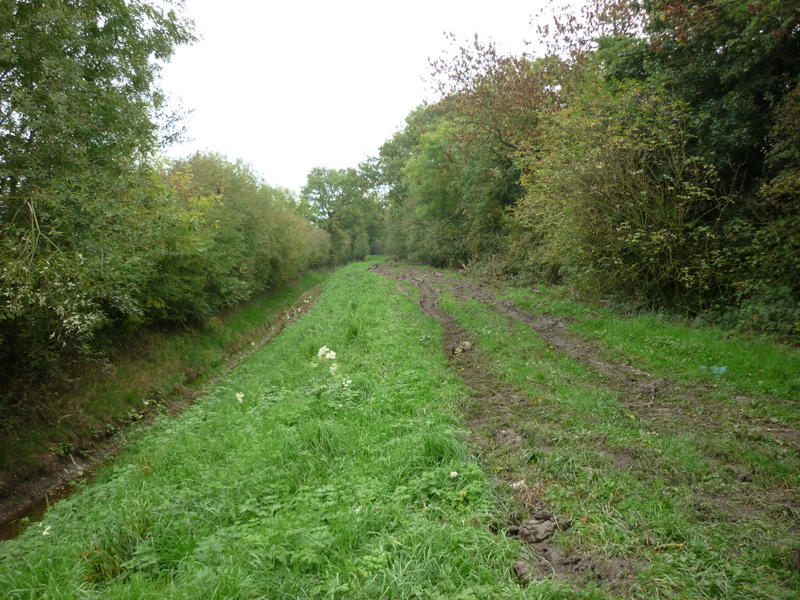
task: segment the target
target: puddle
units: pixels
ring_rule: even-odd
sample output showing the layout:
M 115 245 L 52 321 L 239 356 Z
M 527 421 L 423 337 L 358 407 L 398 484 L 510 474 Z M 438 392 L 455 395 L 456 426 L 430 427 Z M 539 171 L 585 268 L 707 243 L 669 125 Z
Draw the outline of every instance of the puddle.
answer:
M 70 496 L 76 490 L 73 486 L 66 484 L 57 487 L 42 496 L 38 497 L 32 501 L 10 514 L 4 517 L 0 522 L 0 541 L 13 539 L 22 533 L 29 524 L 41 520 L 48 509 L 50 507 L 60 500 Z

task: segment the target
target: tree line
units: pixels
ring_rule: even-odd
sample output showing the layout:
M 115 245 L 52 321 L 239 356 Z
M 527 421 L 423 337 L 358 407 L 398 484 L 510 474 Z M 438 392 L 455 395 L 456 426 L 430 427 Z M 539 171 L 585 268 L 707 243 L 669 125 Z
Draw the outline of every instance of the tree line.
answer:
M 412 111 L 402 129 L 383 145 L 374 163 L 384 192 L 387 250 L 396 255 L 437 266 L 480 264 L 520 281 L 563 282 L 590 296 L 630 306 L 667 310 L 797 339 L 800 328 L 800 115 L 800 3 L 795 0 L 702 0 L 646 0 L 640 3 L 612 0 L 594 0 L 578 13 L 562 13 L 537 30 L 548 48 L 538 56 L 507 56 L 477 38 L 450 58 L 432 62 L 440 99 Z
M 119 342 L 143 327 L 173 327 L 202 322 L 218 311 L 289 280 L 312 266 L 338 264 L 382 252 L 437 266 L 482 265 L 519 282 L 561 282 L 592 296 L 631 306 L 670 310 L 789 337 L 800 332 L 800 245 L 798 197 L 800 186 L 800 1 L 707 0 L 690 3 L 683 0 L 594 0 L 576 14 L 562 13 L 536 31 L 548 48 L 537 55 L 507 56 L 477 38 L 449 58 L 431 62 L 440 100 L 417 107 L 374 157 L 352 169 L 312 169 L 298 199 L 291 191 L 269 186 L 245 164 L 208 152 L 168 162 L 161 151 L 181 134 L 179 115 L 171 113 L 158 84 L 159 69 L 179 45 L 194 41 L 193 25 L 177 0 L 51 0 L 36 2 L 0 0 L 0 365 L 0 383 L 54 376 L 74 359 L 104 359 Z
M 194 41 L 193 24 L 182 12 L 180 0 L 135 0 L 100 2 L 93 0 L 47 0 L 32 2 L 1 0 L 0 5 L 0 366 L 0 405 L 23 401 L 12 396 L 16 383 L 44 382 L 71 377 L 70 366 L 78 361 L 104 362 L 115 348 L 145 327 L 178 327 L 201 323 L 217 312 L 292 279 L 311 267 L 330 264 L 333 235 L 312 223 L 293 192 L 267 185 L 248 165 L 211 153 L 200 153 L 178 160 L 164 160 L 162 150 L 180 135 L 180 119 L 170 111 L 158 84 L 159 69 L 179 45 Z

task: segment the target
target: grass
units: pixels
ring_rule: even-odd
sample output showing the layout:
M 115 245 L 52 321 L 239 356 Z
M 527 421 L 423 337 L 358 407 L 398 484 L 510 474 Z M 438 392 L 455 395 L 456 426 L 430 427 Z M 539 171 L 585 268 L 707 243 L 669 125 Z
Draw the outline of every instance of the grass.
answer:
M 604 349 L 604 354 L 703 390 L 695 413 L 707 406 L 724 421 L 713 432 L 675 408 L 680 421 L 648 420 L 633 410 L 597 371 L 550 347 L 529 328 L 477 303 L 445 294 L 441 305 L 466 329 L 487 369 L 527 399 L 481 417 L 483 431 L 466 431 L 482 409 L 445 359 L 440 326 L 416 308 L 415 293 L 373 273 L 362 263 L 342 268 L 327 279 L 317 305 L 249 359 L 208 388 L 204 396 L 177 418 L 164 418 L 140 433 L 119 460 L 11 542 L 0 542 L 0 598 L 312 598 L 549 599 L 654 598 L 669 600 L 704 598 L 786 600 L 797 598 L 800 576 L 786 562 L 797 543 L 800 455 L 753 427 L 753 419 L 795 424 L 800 410 L 794 396 L 780 397 L 757 390 L 792 391 L 784 376 L 796 365 L 796 352 L 747 344 L 713 330 L 684 329 L 654 317 L 614 318 L 549 291 L 507 290 L 518 306 L 577 317 L 570 327 Z M 524 512 L 501 481 L 525 480 L 539 501 L 573 520 L 572 528 L 551 538 L 564 552 L 637 564 L 638 575 L 622 590 L 589 578 L 576 585 L 546 579 L 523 586 L 512 576 L 512 564 L 532 550 L 504 534 L 513 514 Z M 674 362 L 648 349 L 647 339 L 682 339 L 693 350 L 677 349 Z M 491 443 L 493 432 L 512 427 L 525 439 L 517 451 Z M 730 367 L 721 378 L 690 367 L 696 358 Z M 761 378 L 756 386 L 736 365 L 745 365 Z M 489 441 L 479 448 L 466 443 L 482 435 Z M 741 481 L 742 469 L 753 479 Z
M 489 533 L 496 498 L 491 486 L 463 443 L 452 407 L 467 391 L 449 370 L 440 351 L 441 335 L 434 321 L 419 314 L 411 300 L 392 292 L 389 284 L 360 265 L 344 268 L 329 279 L 315 309 L 208 391 L 207 395 L 177 419 L 166 419 L 141 435 L 120 461 L 94 484 L 55 506 L 41 523 L 32 524 L 19 539 L 0 545 L 0 591 L 8 598 L 245 598 L 378 597 L 463 598 L 524 597 L 524 592 L 511 578 L 509 565 L 518 551 L 513 541 Z M 318 350 L 324 345 L 336 352 L 335 360 L 319 359 Z
M 769 339 L 741 337 L 717 327 L 693 327 L 664 315 L 650 314 L 633 317 L 623 317 L 610 311 L 570 301 L 551 288 L 541 288 L 534 295 L 521 288 L 507 290 L 508 295 L 521 307 L 532 311 L 581 317 L 572 327 L 590 339 L 599 340 L 609 349 L 609 356 L 628 358 L 641 368 L 651 370 L 659 376 L 668 375 L 686 380 L 717 384 L 721 383 L 741 394 L 770 395 L 800 401 L 800 353 L 794 348 L 775 343 Z
M 476 302 L 460 302 L 446 294 L 443 305 L 464 326 L 490 361 L 495 373 L 534 400 L 516 414 L 486 427 L 515 427 L 533 442 L 524 457 L 528 465 L 510 465 L 502 450 L 488 456 L 486 462 L 519 472 L 544 489 L 543 500 L 580 522 L 563 542 L 568 547 L 607 557 L 646 559 L 648 564 L 630 598 L 797 598 L 800 576 L 788 569 L 788 558 L 798 541 L 796 529 L 800 483 L 800 458 L 796 450 L 764 435 L 751 435 L 750 419 L 771 419 L 774 423 L 796 425 L 800 414 L 794 383 L 800 364 L 797 351 L 729 337 L 717 330 L 681 327 L 656 317 L 613 318 L 582 306 L 568 307 L 562 297 L 516 289 L 506 291 L 518 305 L 544 313 L 580 316 L 570 327 L 607 350 L 606 355 L 697 386 L 704 393 L 692 410 L 701 414 L 705 407 L 732 420 L 710 434 L 707 421 L 649 422 L 629 412 L 619 395 L 606 387 L 603 376 L 570 357 L 553 352 L 527 325 L 509 324 L 506 318 Z M 731 373 L 719 378 L 689 367 L 700 358 L 708 364 L 727 364 Z M 674 353 L 647 345 L 652 340 L 675 340 Z M 755 476 L 743 485 L 737 478 L 741 465 Z M 739 394 L 759 394 L 746 400 L 730 401 Z M 758 384 L 739 371 L 759 373 Z M 781 391 L 785 397 L 767 395 Z
M 213 319 L 203 327 L 171 332 L 143 332 L 119 349 L 107 365 L 86 364 L 72 385 L 36 391 L 18 403 L 20 408 L 15 414 L 3 414 L 2 431 L 3 443 L 0 447 L 0 468 L 23 475 L 35 474 L 48 454 L 90 454 L 96 442 L 143 418 L 146 413 L 164 406 L 181 395 L 185 396 L 219 371 L 229 357 L 265 335 L 272 320 L 286 310 L 306 291 L 321 283 L 328 274 L 322 272 L 310 272 L 291 284 L 257 298 Z M 30 409 L 34 404 L 37 408 L 35 414 Z

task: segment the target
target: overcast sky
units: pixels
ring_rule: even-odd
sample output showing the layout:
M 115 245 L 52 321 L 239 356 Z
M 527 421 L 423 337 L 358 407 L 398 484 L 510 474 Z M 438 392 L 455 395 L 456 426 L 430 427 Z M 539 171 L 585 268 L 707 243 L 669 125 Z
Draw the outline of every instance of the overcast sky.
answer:
M 189 141 L 167 151 L 170 156 L 185 156 L 197 150 L 219 152 L 232 160 L 244 159 L 271 185 L 285 187 L 299 193 L 309 171 L 316 166 L 339 169 L 354 166 L 377 153 L 380 145 L 401 128 L 409 111 L 431 97 L 429 60 L 453 54 L 457 50 L 444 34 L 453 33 L 461 44 L 470 41 L 477 33 L 482 40 L 491 40 L 506 53 L 521 54 L 529 48 L 524 42 L 537 42 L 531 20 L 548 0 L 408 0 L 388 2 L 377 0 L 224 0 L 186 0 L 187 13 L 195 22 L 201 40 L 180 50 L 163 70 L 162 88 L 192 114 L 187 119 Z

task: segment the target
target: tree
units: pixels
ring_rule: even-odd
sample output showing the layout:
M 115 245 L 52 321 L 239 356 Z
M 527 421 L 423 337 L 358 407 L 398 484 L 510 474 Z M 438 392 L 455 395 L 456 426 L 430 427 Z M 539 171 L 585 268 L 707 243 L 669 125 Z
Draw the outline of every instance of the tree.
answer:
M 632 81 L 609 83 L 598 77 L 550 123 L 547 149 L 531 163 L 527 182 L 528 193 L 517 214 L 538 234 L 539 246 L 532 254 L 533 259 L 549 266 L 560 265 L 584 289 L 636 300 L 649 305 L 693 313 L 706 308 L 724 286 L 720 251 L 721 217 L 726 200 L 715 187 L 720 184 L 714 167 L 688 152 L 692 139 L 686 124 L 686 107 L 662 87 Z
M 176 45 L 192 41 L 191 23 L 177 16 L 170 6 L 179 2 L 144 0 L 98 2 L 94 0 L 50 0 L 38 2 L 3 0 L 0 4 L 0 153 L 3 159 L 0 187 L 4 208 L 4 219 L 11 219 L 19 207 L 25 205 L 26 193 L 32 186 L 41 185 L 58 173 L 84 172 L 88 168 L 122 173 L 151 154 L 160 142 L 157 120 L 165 109 L 164 98 L 156 84 L 160 61 L 168 60 Z
M 147 256 L 159 231 L 160 189 L 149 163 L 163 140 L 157 122 L 165 113 L 165 103 L 157 85 L 159 62 L 168 59 L 177 45 L 192 41 L 192 24 L 174 11 L 181 2 L 146 0 L 38 0 L 34 2 L 0 0 L 0 245 L 0 358 L 10 376 L 20 368 L 33 370 L 49 356 L 84 350 L 96 331 L 114 319 L 138 320 L 144 311 L 134 299 L 149 275 Z
M 406 119 L 406 126 L 397 132 L 380 147 L 378 156 L 373 163 L 375 187 L 382 190 L 382 199 L 385 207 L 386 221 L 386 239 L 387 251 L 396 256 L 409 257 L 409 229 L 408 222 L 412 212 L 409 182 L 403 171 L 420 143 L 420 136 L 437 117 L 435 109 L 427 105 L 422 105 L 411 112 Z
M 418 108 L 408 117 L 405 128 L 380 149 L 380 162 L 386 182 L 391 188 L 387 195 L 389 243 L 394 252 L 412 259 L 439 265 L 458 265 L 504 253 L 505 213 L 522 195 L 516 163 L 519 157 L 538 150 L 540 121 L 543 115 L 556 109 L 559 101 L 559 59 L 533 60 L 526 56 L 514 57 L 500 54 L 492 43 L 483 43 L 476 37 L 471 44 L 459 48 L 453 57 L 433 61 L 431 65 L 441 99 L 434 104 Z
M 697 3 L 680 0 L 650 0 L 642 4 L 646 15 L 647 51 L 640 42 L 633 52 L 612 51 L 605 60 L 610 78 L 635 77 L 644 82 L 658 77 L 685 106 L 686 127 L 692 138 L 686 149 L 691 158 L 713 166 L 721 179 L 717 189 L 737 200 L 723 215 L 714 215 L 724 237 L 725 268 L 715 274 L 723 282 L 717 304 L 726 306 L 734 323 L 776 333 L 796 335 L 800 312 L 797 300 L 797 191 L 793 181 L 798 158 L 790 150 L 796 142 L 797 112 L 796 90 L 800 74 L 800 3 L 796 0 L 766 0 L 760 3 L 743 0 L 705 0 Z M 736 291 L 722 295 L 724 289 Z
M 301 189 L 301 201 L 310 220 L 329 233 L 331 237 L 332 261 L 337 264 L 353 259 L 360 259 L 370 253 L 371 249 L 377 242 L 383 219 L 377 195 L 370 187 L 367 177 L 354 168 L 336 170 L 317 167 L 308 174 L 307 184 Z
M 739 326 L 779 335 L 796 337 L 800 332 L 800 85 L 787 95 L 777 109 L 770 137 L 770 146 L 766 158 L 766 177 L 757 197 L 751 200 L 753 217 L 747 220 L 739 218 L 730 223 L 729 228 L 733 243 L 730 251 L 741 264 L 736 283 L 737 298 L 736 317 Z
M 431 63 L 438 90 L 442 98 L 439 105 L 459 126 L 461 141 L 488 146 L 499 158 L 507 159 L 522 151 L 536 148 L 540 115 L 557 109 L 560 102 L 560 86 L 563 75 L 563 63 L 554 57 L 533 60 L 526 56 L 516 57 L 499 54 L 493 43 L 481 42 L 477 35 L 470 46 L 461 46 L 456 55 L 448 59 L 440 59 Z
M 800 2 L 796 0 L 768 0 L 757 2 L 746 0 L 704 0 L 700 2 L 688 2 L 684 0 L 650 0 L 643 3 L 648 15 L 647 29 L 653 52 L 672 74 L 674 92 L 691 107 L 694 116 L 690 126 L 697 132 L 698 150 L 730 179 L 735 179 L 749 189 L 763 173 L 768 138 L 775 109 L 794 86 L 800 73 Z
M 166 185 L 170 192 L 170 211 L 164 213 L 169 226 L 165 226 L 155 272 L 148 285 L 145 299 L 152 316 L 161 320 L 182 323 L 190 321 L 201 322 L 222 308 L 234 305 L 258 293 L 297 277 L 305 268 L 327 262 L 327 237 L 302 217 L 290 192 L 269 186 L 242 161 L 232 162 L 219 154 L 197 153 L 173 163 L 164 175 Z

